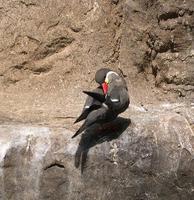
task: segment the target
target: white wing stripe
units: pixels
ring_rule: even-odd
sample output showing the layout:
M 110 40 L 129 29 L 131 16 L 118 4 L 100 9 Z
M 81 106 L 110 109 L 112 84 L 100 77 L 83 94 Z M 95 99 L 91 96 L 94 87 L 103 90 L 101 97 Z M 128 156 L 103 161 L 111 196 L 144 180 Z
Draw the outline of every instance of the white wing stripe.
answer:
M 112 102 L 119 102 L 119 99 L 111 99 Z

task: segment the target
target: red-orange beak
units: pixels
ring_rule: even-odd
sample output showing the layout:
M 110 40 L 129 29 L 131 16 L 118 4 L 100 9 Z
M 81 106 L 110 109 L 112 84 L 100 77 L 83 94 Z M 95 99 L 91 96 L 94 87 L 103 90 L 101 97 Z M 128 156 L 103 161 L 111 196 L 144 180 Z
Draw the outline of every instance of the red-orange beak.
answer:
M 108 90 L 108 85 L 105 81 L 102 85 L 103 91 L 105 95 L 107 94 Z

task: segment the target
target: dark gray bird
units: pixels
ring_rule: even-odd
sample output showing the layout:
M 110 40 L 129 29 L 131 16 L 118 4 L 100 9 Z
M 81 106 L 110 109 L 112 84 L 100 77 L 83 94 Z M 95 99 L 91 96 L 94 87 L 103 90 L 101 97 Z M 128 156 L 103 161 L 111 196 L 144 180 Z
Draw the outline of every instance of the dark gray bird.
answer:
M 129 97 L 126 83 L 123 77 L 119 76 L 117 73 L 106 68 L 102 68 L 96 72 L 95 78 L 96 82 L 100 84 L 99 90 L 90 92 L 83 92 L 85 93 L 91 97 L 91 98 L 87 99 L 85 105 L 87 109 L 83 109 L 82 113 L 75 122 L 81 121 L 82 119 L 86 119 L 85 121 L 75 134 L 71 137 L 73 138 L 95 123 L 105 123 L 113 120 L 121 113 L 126 110 L 129 104 Z

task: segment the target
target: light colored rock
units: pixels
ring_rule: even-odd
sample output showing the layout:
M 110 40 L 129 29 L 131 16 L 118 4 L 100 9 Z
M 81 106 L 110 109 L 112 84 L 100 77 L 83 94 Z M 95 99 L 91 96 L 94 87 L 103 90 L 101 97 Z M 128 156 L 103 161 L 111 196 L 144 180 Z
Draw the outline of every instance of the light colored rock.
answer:
M 131 122 L 125 118 L 120 118 L 110 125 L 104 128 L 95 125 L 80 138 L 71 139 L 73 133 L 62 128 L 57 128 L 27 125 L 0 125 L 1 157 L 1 175 L 0 173 L 1 184 L 0 191 L 1 199 L 17 200 L 28 199 L 68 199 L 72 200 L 77 199 L 127 199 L 164 199 L 168 200 L 177 199 L 192 199 L 194 183 L 194 162 L 193 158 L 194 154 L 194 134 L 187 120 L 182 116 L 171 111 L 167 112 L 159 111 L 135 113 L 131 117 Z M 78 169 L 74 166 L 74 159 L 77 166 L 80 165 Z M 83 173 L 79 170 L 82 164 Z

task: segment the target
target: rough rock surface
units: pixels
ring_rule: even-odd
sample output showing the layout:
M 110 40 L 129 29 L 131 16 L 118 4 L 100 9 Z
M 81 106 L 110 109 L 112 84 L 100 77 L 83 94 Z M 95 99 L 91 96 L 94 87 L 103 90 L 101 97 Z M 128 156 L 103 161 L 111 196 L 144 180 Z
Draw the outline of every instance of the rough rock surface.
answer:
M 121 199 L 125 200 L 132 199 L 176 200 L 193 199 L 194 191 L 194 133 L 186 118 L 180 114 L 177 114 L 177 110 L 183 109 L 182 105 L 175 108 L 174 111 L 164 108 L 158 112 L 157 110 L 132 112 L 129 120 L 125 118 L 119 118 L 115 121 L 111 123 L 112 129 L 106 127 L 103 129 L 97 125 L 95 125 L 79 138 L 72 140 L 71 137 L 74 133 L 62 128 L 14 124 L 5 124 L 0 126 L 0 143 L 1 147 L 0 162 L 0 199 L 18 200 L 27 199 L 37 199 L 41 200 L 45 199 L 56 200 L 64 199 L 79 200 L 99 199 L 103 200 L 108 199 L 114 200 Z M 193 114 L 190 119 L 194 120 Z M 75 164 L 78 168 L 74 167 L 74 158 Z
M 193 134 L 194 126 L 193 106 L 194 90 L 194 6 L 193 0 L 57 0 L 0 0 L 0 136 L 0 199 L 18 200 L 25 199 L 115 199 L 160 200 L 194 199 L 194 170 L 193 152 L 194 144 Z M 69 139 L 79 125 L 72 126 L 73 120 L 79 114 L 85 98 L 81 90 L 90 89 L 96 87 L 93 79 L 95 71 L 104 66 L 117 70 L 121 69 L 126 77 L 131 99 L 131 106 L 123 116 L 132 120 L 117 119 L 112 130 L 101 129 L 96 125 L 81 138 L 74 140 Z
M 81 91 L 96 86 L 93 80 L 95 71 L 103 66 L 111 67 L 116 70 L 120 67 L 126 76 L 129 87 L 132 103 L 137 104 L 154 104 L 166 100 L 173 102 L 180 101 L 189 101 L 193 98 L 194 76 L 193 66 L 194 60 L 193 54 L 194 48 L 193 40 L 194 34 L 194 5 L 192 0 L 183 1 L 179 0 L 119 0 L 87 0 L 79 1 L 59 0 L 55 1 L 51 0 L 44 1 L 32 0 L 0 0 L 0 7 L 0 81 L 0 115 L 3 121 L 10 120 L 23 122 L 44 123 L 67 124 L 71 123 L 71 119 L 66 117 L 75 117 L 83 102 L 84 96 Z

